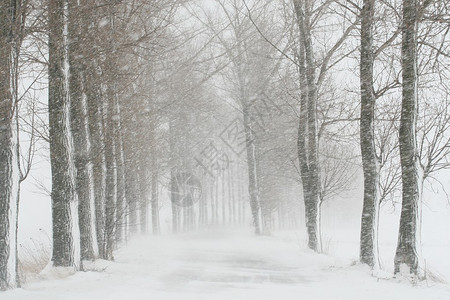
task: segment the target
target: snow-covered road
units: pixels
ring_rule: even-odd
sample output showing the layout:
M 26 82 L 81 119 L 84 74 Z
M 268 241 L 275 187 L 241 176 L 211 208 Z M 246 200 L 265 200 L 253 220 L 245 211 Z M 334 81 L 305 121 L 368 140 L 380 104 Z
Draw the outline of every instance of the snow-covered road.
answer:
M 240 233 L 225 231 L 209 231 L 198 233 L 184 234 L 173 237 L 146 237 L 135 240 L 115 253 L 116 263 L 100 261 L 87 267 L 93 270 L 59 278 L 55 274 L 48 271 L 40 279 L 26 284 L 23 289 L 0 293 L 0 299 L 28 299 L 32 300 L 71 299 L 104 299 L 111 300 L 120 299 L 130 300 L 139 299 L 172 300 L 259 299 L 283 300 L 296 299 L 314 300 L 319 299 L 367 299 L 450 300 L 450 286 L 428 282 L 416 287 L 396 279 L 379 279 L 369 276 L 369 270 L 361 266 L 350 266 L 349 261 L 342 261 L 323 255 L 317 255 L 303 248 L 304 242 L 296 238 L 294 234 L 271 237 L 255 237 L 248 233 Z

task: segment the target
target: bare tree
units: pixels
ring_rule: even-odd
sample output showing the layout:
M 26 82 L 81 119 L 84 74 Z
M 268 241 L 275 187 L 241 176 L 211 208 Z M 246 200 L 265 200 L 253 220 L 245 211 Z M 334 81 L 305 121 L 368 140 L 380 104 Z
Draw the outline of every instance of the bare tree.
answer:
M 305 0 L 307 1 L 293 0 L 299 35 L 298 63 L 297 64 L 300 79 L 300 112 L 298 136 L 298 154 L 304 194 L 306 223 L 309 239 L 308 244 L 310 248 L 316 251 L 320 249 L 320 241 L 317 234 L 319 218 L 318 218 L 320 190 L 320 168 L 318 154 L 317 112 L 318 98 L 318 89 L 325 78 L 330 66 L 330 61 L 336 54 L 355 27 L 358 21 L 359 17 L 352 21 L 342 34 L 326 53 L 322 59 L 320 65 L 316 63 L 315 53 L 316 49 L 312 42 L 314 25 L 321 16 L 322 9 L 315 10 L 313 1 Z

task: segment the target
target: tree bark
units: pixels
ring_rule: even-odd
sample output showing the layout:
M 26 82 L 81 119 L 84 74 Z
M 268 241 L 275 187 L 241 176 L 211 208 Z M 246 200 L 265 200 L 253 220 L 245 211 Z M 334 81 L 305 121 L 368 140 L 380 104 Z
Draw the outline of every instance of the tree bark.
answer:
M 75 179 L 76 175 L 73 157 L 73 143 L 70 128 L 69 68 L 69 61 L 68 52 L 69 42 L 67 17 L 69 13 L 66 0 L 49 0 L 49 7 L 49 93 L 49 118 L 50 152 L 52 179 L 52 195 L 53 243 L 53 254 L 52 258 L 54 266 L 71 267 L 78 269 L 80 265 L 80 236 L 78 220 L 78 200 L 75 188 Z
M 375 134 L 374 130 L 375 110 L 375 99 L 373 83 L 373 69 L 374 65 L 373 42 L 374 6 L 374 0 L 364 0 L 361 16 L 361 40 L 360 75 L 361 97 L 360 136 L 360 144 L 362 156 L 362 162 L 364 178 L 364 195 L 363 208 L 361 220 L 360 245 L 360 259 L 361 263 L 367 264 L 375 269 L 379 269 L 378 256 L 378 243 L 377 238 L 379 206 L 379 165 L 375 145 Z
M 125 163 L 123 146 L 123 142 L 121 130 L 122 126 L 121 118 L 120 105 L 118 100 L 116 96 L 116 119 L 114 123 L 114 134 L 116 149 L 117 179 L 117 191 L 116 232 L 116 240 L 118 243 L 126 240 L 127 229 L 126 224 L 126 213 L 127 209 L 126 205 L 125 176 Z
M 0 139 L 1 143 L 0 154 L 0 250 L 0 289 L 4 290 L 18 286 L 17 263 L 17 218 L 20 176 L 18 166 L 17 119 L 16 79 L 17 61 L 18 47 L 15 27 L 16 21 L 16 17 L 17 1 L 9 1 L 0 6 L 0 60 L 2 63 L 0 65 Z
M 417 72 L 417 29 L 418 25 L 417 14 L 417 0 L 403 0 L 402 48 L 402 107 L 399 137 L 400 154 L 402 174 L 402 207 L 398 241 L 395 259 L 395 273 L 401 272 L 401 265 L 406 265 L 409 269 L 410 273 L 421 278 L 424 276 L 423 263 L 421 257 L 421 244 L 420 237 L 421 215 L 421 204 L 423 173 L 420 166 L 416 136 L 416 128 L 418 109 L 418 104 L 417 83 L 418 79 Z
M 88 60 L 84 60 L 85 70 L 85 86 L 88 117 L 87 115 L 88 122 L 89 134 L 92 141 L 90 149 L 90 171 L 92 175 L 91 179 L 93 191 L 93 201 L 94 211 L 93 211 L 95 223 L 95 234 L 99 257 L 105 257 L 105 250 L 106 248 L 105 237 L 105 177 L 106 179 L 105 168 L 104 137 L 101 80 L 98 70 L 100 69 L 98 56 Z M 84 38 L 85 42 L 97 46 L 98 40 L 94 33 L 98 33 L 97 30 L 86 32 L 91 28 L 97 28 L 98 14 L 96 10 L 87 12 L 89 11 L 84 10 L 84 20 L 83 24 Z
M 115 104 L 115 88 L 111 86 L 107 88 L 111 91 L 108 95 L 106 111 L 105 134 L 105 150 L 106 172 L 106 191 L 105 214 L 105 229 L 106 249 L 104 259 L 113 260 L 113 252 L 115 244 L 116 218 L 117 185 L 116 151 L 116 147 L 114 139 L 114 116 L 116 111 Z
M 69 62 L 71 70 L 70 81 L 71 117 L 71 126 L 74 144 L 74 157 L 76 170 L 77 174 L 76 179 L 76 189 L 79 201 L 79 217 L 81 248 L 81 260 L 94 260 L 97 254 L 93 231 L 95 226 L 91 212 L 94 211 L 91 196 L 93 193 L 93 189 L 90 171 L 90 137 L 88 123 L 89 125 L 85 88 L 84 71 L 85 67 L 81 57 L 83 56 L 82 49 L 82 17 L 80 7 L 77 1 L 71 0 L 69 4 L 71 12 L 69 23 L 69 34 L 71 39 L 69 47 Z
M 300 96 L 300 115 L 298 135 L 298 153 L 304 198 L 305 208 L 305 215 L 308 238 L 308 247 L 315 251 L 320 251 L 321 247 L 318 235 L 319 221 L 319 202 L 321 187 L 320 182 L 318 152 L 317 119 L 317 88 L 315 80 L 315 70 L 312 45 L 310 22 L 310 13 L 311 9 L 309 1 L 294 0 L 294 4 L 300 35 L 299 44 L 299 56 Z

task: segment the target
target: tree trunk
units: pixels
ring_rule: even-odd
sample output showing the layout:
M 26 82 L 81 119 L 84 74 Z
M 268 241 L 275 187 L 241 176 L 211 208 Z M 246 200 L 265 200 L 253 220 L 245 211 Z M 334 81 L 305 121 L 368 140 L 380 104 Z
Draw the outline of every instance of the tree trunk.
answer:
M 321 188 L 320 182 L 318 152 L 317 119 L 317 88 L 315 80 L 315 69 L 313 55 L 310 22 L 310 15 L 311 9 L 309 1 L 304 1 L 294 0 L 294 4 L 297 17 L 297 21 L 300 33 L 299 58 L 299 70 L 301 95 L 300 104 L 300 115 L 298 135 L 298 152 L 302 182 L 305 206 L 305 216 L 308 235 L 308 247 L 318 252 L 321 248 L 318 236 L 319 220 L 319 200 Z
M 79 203 L 79 217 L 81 248 L 81 260 L 94 260 L 97 254 L 93 230 L 95 225 L 93 217 L 91 213 L 93 211 L 91 195 L 93 194 L 90 170 L 90 137 L 89 132 L 87 110 L 86 94 L 84 90 L 84 65 L 82 60 L 77 57 L 82 56 L 82 38 L 81 17 L 80 8 L 77 2 L 71 0 L 69 4 L 71 12 L 69 26 L 69 33 L 71 40 L 69 47 L 69 63 L 71 67 L 70 84 L 71 120 L 71 126 L 74 144 L 74 157 L 76 170 L 77 174 L 76 179 L 76 187 Z
M 172 217 L 172 229 L 173 233 L 178 233 L 180 229 L 180 207 L 178 207 L 175 203 L 178 201 L 174 198 L 176 197 L 175 193 L 177 188 L 176 187 L 175 170 L 171 169 L 171 197 Z
M 403 0 L 402 50 L 402 108 L 399 135 L 399 140 L 402 176 L 402 207 L 398 241 L 395 259 L 395 273 L 401 272 L 401 265 L 406 265 L 409 269 L 410 273 L 420 278 L 424 277 L 423 263 L 421 257 L 421 243 L 420 239 L 422 182 L 423 178 L 420 165 L 416 137 L 416 127 L 418 110 L 417 77 L 417 0 Z
M 0 6 L 0 60 L 2 63 L 0 65 L 0 139 L 1 143 L 0 152 L 0 248 L 0 288 L 2 290 L 16 287 L 18 283 L 17 268 L 17 216 L 20 176 L 18 166 L 17 123 L 17 108 L 16 87 L 14 83 L 16 82 L 16 56 L 18 53 L 15 31 L 16 11 L 17 5 L 16 1 L 10 1 Z
M 215 225 L 219 225 L 219 182 L 218 178 L 215 178 L 213 182 L 214 182 L 214 188 L 215 186 L 214 193 L 214 211 Z
M 362 156 L 362 162 L 364 178 L 364 195 L 363 208 L 361 220 L 360 245 L 360 259 L 361 263 L 367 264 L 375 269 L 379 269 L 378 256 L 378 243 L 377 238 L 379 206 L 379 165 L 375 145 L 375 134 L 374 130 L 375 110 L 375 99 L 373 83 L 373 68 L 374 64 L 373 43 L 374 0 L 364 0 L 361 16 L 361 48 L 360 75 L 361 97 L 360 136 L 360 144 Z
M 201 196 L 200 203 L 200 210 L 202 211 L 202 215 L 201 220 L 202 220 L 201 225 L 206 226 L 208 223 L 209 214 L 208 213 L 208 193 L 207 195 L 206 191 L 203 191 Z M 205 188 L 208 184 L 208 183 L 207 179 L 204 179 L 204 183 L 203 185 Z
M 133 151 L 133 142 L 135 135 L 131 132 L 126 131 L 124 135 L 123 147 L 124 153 L 125 179 L 125 195 L 128 207 L 129 220 L 129 224 L 130 234 L 136 234 L 139 228 L 138 225 L 138 207 L 139 199 L 138 170 L 135 153 Z M 130 128 L 130 124 L 126 124 L 125 128 Z
M 214 192 L 214 188 L 215 182 L 213 178 L 210 178 L 209 183 L 209 188 L 210 186 L 209 192 L 209 196 L 211 204 L 210 206 L 211 208 L 211 223 L 214 224 L 216 223 L 215 216 L 215 207 Z
M 148 167 L 146 163 L 147 158 L 141 158 L 140 162 L 141 166 L 139 167 L 140 177 L 139 175 L 140 181 L 139 179 L 140 199 L 140 231 L 142 234 L 146 234 L 148 230 L 148 219 L 149 195 L 149 191 L 148 187 L 150 183 L 148 181 L 149 176 L 148 173 Z
M 115 88 L 112 86 L 108 87 L 109 90 L 106 108 L 105 137 L 105 150 L 106 172 L 106 191 L 105 214 L 105 231 L 106 249 L 104 259 L 113 260 L 113 255 L 112 253 L 114 248 L 116 225 L 116 209 L 117 193 L 116 150 L 114 139 L 114 116 L 116 111 L 115 104 Z
M 317 123 L 317 100 L 318 96 L 317 91 L 317 86 L 315 80 L 315 63 L 313 58 L 312 47 L 310 13 L 312 9 L 310 1 L 306 1 L 305 27 L 307 32 L 305 42 L 305 52 L 307 71 L 308 93 L 308 143 L 309 169 L 309 173 L 310 199 L 307 200 L 308 204 L 307 215 L 308 213 L 308 221 L 309 235 L 311 238 L 309 242 L 309 247 L 317 252 L 321 249 L 320 240 L 318 236 L 319 220 L 319 216 L 320 194 L 321 188 L 319 172 L 318 146 Z
M 125 175 L 125 166 L 124 157 L 123 142 L 121 130 L 122 126 L 121 118 L 120 105 L 118 100 L 115 96 L 116 116 L 114 124 L 115 126 L 114 131 L 116 157 L 117 173 L 117 193 L 116 216 L 116 242 L 119 243 L 126 240 L 127 229 L 126 226 L 126 208 Z
M 254 140 L 254 133 L 253 133 L 249 109 L 244 102 L 244 108 L 243 113 L 246 138 L 247 164 L 248 168 L 249 184 L 250 206 L 252 215 L 252 219 L 255 231 L 255 234 L 259 235 L 262 233 L 261 226 L 261 210 L 259 198 L 258 184 L 257 177 L 256 154 Z
M 152 196 L 151 200 L 152 220 L 152 231 L 154 235 L 159 235 L 160 233 L 159 207 L 158 190 L 158 172 L 156 164 L 157 163 L 153 163 L 152 182 Z M 157 159 L 154 156 L 153 160 Z
M 73 267 L 77 270 L 80 266 L 80 236 L 78 220 L 78 200 L 75 189 L 75 166 L 73 158 L 73 143 L 70 128 L 69 68 L 69 58 L 67 54 L 69 45 L 67 12 L 67 1 L 61 0 L 50 0 L 49 5 L 49 116 L 50 152 L 52 179 L 52 195 L 53 241 L 53 266 Z
M 221 185 L 221 196 L 222 204 L 221 202 L 222 210 L 222 225 L 226 225 L 226 203 L 225 184 L 225 172 L 223 172 L 220 177 Z
M 228 202 L 229 220 L 229 224 L 231 225 L 235 225 L 235 208 L 234 197 L 233 188 L 232 183 L 233 185 L 233 180 L 232 173 L 233 167 L 231 164 L 228 169 L 227 180 L 228 198 Z
M 100 85 L 98 76 L 95 74 L 96 64 L 95 62 L 91 62 L 88 67 L 86 84 L 87 92 L 88 117 L 89 123 L 89 132 L 93 142 L 91 145 L 90 159 L 92 166 L 93 177 L 92 181 L 94 192 L 95 226 L 98 251 L 99 257 L 104 257 L 106 247 L 105 238 L 105 214 L 104 210 L 105 200 L 105 163 L 104 142 L 103 125 L 102 121 L 103 117 L 103 111 L 101 105 L 101 94 L 98 86 Z
M 246 205 L 245 204 L 243 192 L 243 187 L 242 182 L 240 179 L 238 182 L 238 193 L 237 198 L 238 196 L 239 223 L 240 225 L 244 225 L 245 221 L 245 209 Z M 237 176 L 240 178 L 242 178 L 242 174 L 240 171 Z

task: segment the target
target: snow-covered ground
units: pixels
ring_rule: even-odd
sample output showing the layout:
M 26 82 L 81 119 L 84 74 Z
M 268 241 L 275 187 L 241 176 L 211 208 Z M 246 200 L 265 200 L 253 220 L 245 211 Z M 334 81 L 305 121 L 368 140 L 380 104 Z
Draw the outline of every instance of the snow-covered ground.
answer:
M 372 277 L 368 268 L 358 265 L 351 265 L 351 261 L 315 254 L 304 248 L 304 241 L 295 232 L 279 234 L 269 237 L 255 237 L 251 233 L 219 230 L 211 230 L 174 236 L 144 237 L 136 239 L 115 253 L 115 263 L 100 261 L 87 267 L 93 271 L 83 272 L 70 276 L 63 274 L 58 277 L 54 271 L 45 270 L 40 278 L 29 282 L 21 289 L 0 293 L 0 299 L 46 299 L 83 299 L 132 300 L 136 299 L 179 300 L 225 299 L 229 300 L 250 299 L 267 299 L 276 300 L 303 299 L 307 300 L 324 299 L 371 299 L 446 300 L 450 299 L 450 287 L 444 284 L 428 281 L 414 287 L 404 279 L 384 279 Z

